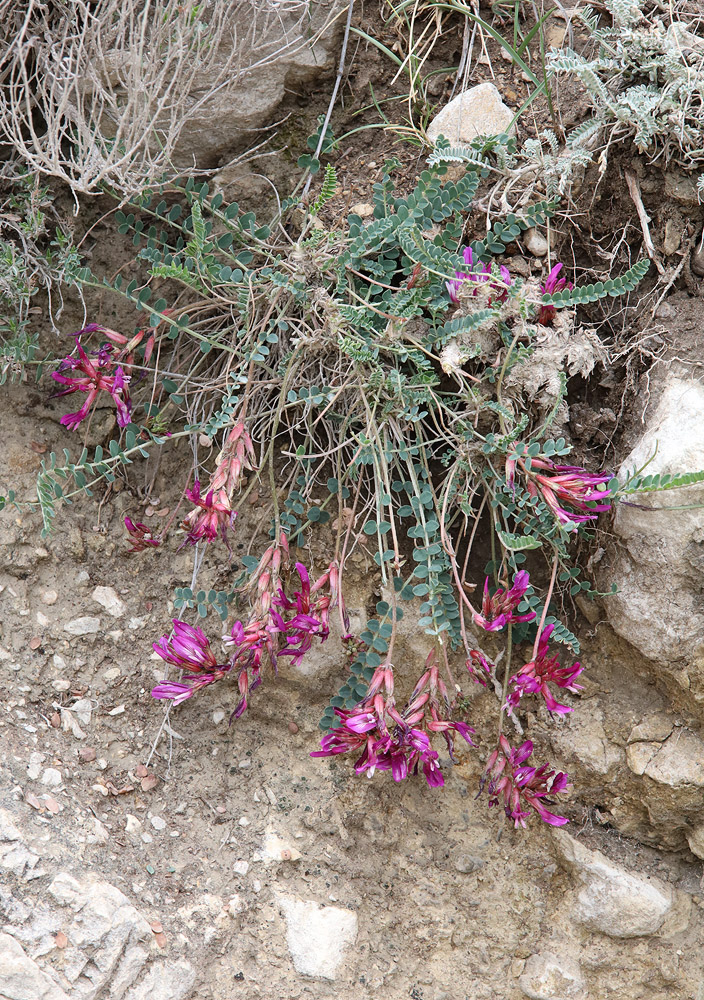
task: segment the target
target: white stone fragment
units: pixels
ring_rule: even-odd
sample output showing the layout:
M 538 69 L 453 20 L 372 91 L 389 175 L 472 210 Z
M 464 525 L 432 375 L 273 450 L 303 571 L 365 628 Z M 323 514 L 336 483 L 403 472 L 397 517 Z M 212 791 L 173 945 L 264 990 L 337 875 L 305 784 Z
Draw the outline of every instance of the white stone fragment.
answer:
M 121 617 L 126 613 L 127 607 L 112 587 L 98 586 L 93 589 L 92 596 L 93 600 L 102 606 L 111 616 L 116 618 Z
M 0 997 L 4 1000 L 68 1000 L 66 993 L 27 955 L 19 942 L 9 934 L 0 933 Z
M 295 969 L 300 974 L 334 980 L 342 967 L 347 949 L 353 945 L 356 939 L 358 924 L 356 912 L 337 907 L 321 905 L 315 902 L 282 895 L 277 898 L 286 920 L 288 945 Z
M 184 960 L 153 964 L 144 977 L 137 985 L 133 986 L 125 996 L 125 1000 L 183 1000 L 191 995 L 196 975 L 195 970 L 191 964 Z
M 89 616 L 85 616 L 68 622 L 64 626 L 64 631 L 75 636 L 82 636 L 99 632 L 101 625 L 100 618 Z
M 142 827 L 141 821 L 135 816 L 131 814 L 126 814 L 126 820 L 125 829 L 127 833 L 133 834 L 139 833 Z
M 284 861 L 293 862 L 298 861 L 301 857 L 301 852 L 287 841 L 276 834 L 271 832 L 266 835 L 261 852 L 261 859 L 266 863 L 279 862 Z
M 523 974 L 519 978 L 519 985 L 524 994 L 532 1000 L 565 1000 L 570 997 L 576 997 L 583 991 L 584 983 L 578 963 L 566 956 L 558 956 L 550 952 L 531 955 L 526 962 Z
M 493 136 L 507 132 L 515 114 L 503 102 L 499 92 L 494 84 L 486 82 L 469 89 L 456 97 L 445 106 L 431 122 L 427 130 L 428 137 L 433 143 L 441 134 L 452 143 L 469 143 L 480 135 Z
M 160 816 L 155 815 L 150 817 L 150 822 L 153 828 L 158 831 L 163 831 L 166 827 L 166 821 Z
M 46 768 L 43 773 L 41 779 L 42 783 L 50 787 L 60 787 L 64 781 L 60 770 L 53 768 Z
M 243 876 L 246 875 L 249 869 L 249 863 L 244 860 L 237 860 L 233 866 L 233 870 L 235 873 Z
M 14 822 L 14 818 L 10 812 L 4 808 L 0 808 L 0 842 L 11 842 L 21 840 L 21 834 Z

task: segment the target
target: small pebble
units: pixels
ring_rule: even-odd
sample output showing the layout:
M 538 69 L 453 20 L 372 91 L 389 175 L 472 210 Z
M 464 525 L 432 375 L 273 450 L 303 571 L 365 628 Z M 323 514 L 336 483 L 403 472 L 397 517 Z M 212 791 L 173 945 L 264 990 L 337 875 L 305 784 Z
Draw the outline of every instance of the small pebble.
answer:
M 59 713 L 55 712 L 51 717 L 50 723 L 53 728 L 59 728 L 61 724 L 61 718 Z
M 37 650 L 41 646 L 42 642 L 41 637 L 34 637 L 30 639 L 29 645 L 31 650 Z
M 79 759 L 85 763 L 93 761 L 96 759 L 96 752 L 94 748 L 88 747 L 83 747 L 78 750 Z
M 63 782 L 63 778 L 61 772 L 55 768 L 46 768 L 41 779 L 42 783 L 51 787 L 59 787 Z
M 75 636 L 82 636 L 96 633 L 100 631 L 101 623 L 99 618 L 91 616 L 85 616 L 68 622 L 64 626 L 64 631 Z
M 50 621 L 48 617 L 41 612 L 37 612 L 36 616 L 37 622 L 41 627 L 45 628 L 50 625 Z
M 151 816 L 150 818 L 151 826 L 158 831 L 164 830 L 166 827 L 166 821 L 162 818 L 158 816 Z
M 65 692 L 69 690 L 70 686 L 70 681 L 63 679 L 56 679 L 51 682 L 51 685 L 54 690 L 58 692 Z
M 41 597 L 42 603 L 48 606 L 55 604 L 58 598 L 58 594 L 56 590 L 51 589 L 44 591 Z
M 153 921 L 150 925 L 153 933 L 158 934 L 163 932 L 163 927 L 160 921 Z
M 235 873 L 243 876 L 246 875 L 249 869 L 249 863 L 243 860 L 239 860 L 233 864 L 233 869 Z
M 295 722 L 291 721 L 288 725 L 289 732 L 293 735 L 297 734 L 299 731 L 299 727 Z
M 145 832 L 141 834 L 141 840 L 146 844 L 152 843 L 153 839 L 152 835 L 147 832 Z
M 225 712 L 221 710 L 213 711 L 212 719 L 215 724 L 219 724 L 221 722 L 225 719 Z
M 68 943 L 68 939 L 65 933 L 59 930 L 55 936 L 54 940 L 57 948 L 62 949 L 66 948 Z
M 138 818 L 131 814 L 126 814 L 126 820 L 125 829 L 127 833 L 137 833 L 141 830 L 142 824 Z
M 250 825 L 250 821 L 245 815 L 238 820 L 240 826 L 245 827 L 249 825 Z

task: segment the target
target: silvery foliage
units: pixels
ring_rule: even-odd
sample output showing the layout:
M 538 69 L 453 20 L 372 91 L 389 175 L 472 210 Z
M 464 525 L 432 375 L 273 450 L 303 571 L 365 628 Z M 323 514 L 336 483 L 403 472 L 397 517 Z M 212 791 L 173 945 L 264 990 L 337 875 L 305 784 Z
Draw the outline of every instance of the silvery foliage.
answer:
M 668 25 L 662 19 L 644 15 L 645 0 L 606 0 L 605 5 L 612 24 L 603 27 L 603 20 L 590 8 L 584 8 L 578 15 L 589 30 L 597 49 L 590 59 L 569 48 L 549 51 L 546 64 L 550 74 L 576 77 L 586 89 L 592 104 L 592 114 L 568 135 L 564 149 L 560 150 L 554 134 L 548 131 L 524 144 L 523 152 L 540 162 L 547 180 L 549 196 L 563 194 L 568 190 L 576 169 L 597 160 L 602 172 L 606 169 L 610 147 L 617 141 L 630 138 L 638 151 L 666 164 L 674 163 L 683 170 L 700 170 L 704 161 L 704 149 L 701 140 L 704 129 L 704 35 L 699 21 L 673 18 Z M 700 194 L 704 189 L 703 175 L 699 181 Z

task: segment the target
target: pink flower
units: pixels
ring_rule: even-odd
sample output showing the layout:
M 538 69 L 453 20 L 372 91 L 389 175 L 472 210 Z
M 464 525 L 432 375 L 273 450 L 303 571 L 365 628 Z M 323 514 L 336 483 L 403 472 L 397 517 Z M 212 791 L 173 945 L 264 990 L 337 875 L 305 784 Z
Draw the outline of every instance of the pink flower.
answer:
M 295 567 L 301 581 L 301 590 L 294 592 L 293 600 L 288 600 L 282 588 L 273 603 L 287 614 L 293 611 L 294 615 L 285 619 L 280 613 L 272 608 L 270 614 L 276 629 L 284 636 L 286 647 L 279 652 L 278 656 L 291 656 L 294 663 L 299 665 L 303 657 L 312 647 L 312 638 L 317 637 L 324 641 L 329 636 L 329 613 L 333 597 L 321 594 L 317 598 L 312 596 L 313 592 L 306 566 L 296 562 Z M 314 584 L 314 589 L 319 590 L 322 585 L 321 581 L 329 582 L 330 570 Z
M 173 630 L 171 636 L 164 636 L 153 645 L 154 650 L 167 662 L 177 667 L 182 671 L 186 671 L 179 682 L 162 681 L 152 689 L 152 696 L 158 699 L 167 699 L 179 704 L 190 697 L 201 688 L 222 679 L 231 669 L 231 663 L 219 664 L 203 631 L 182 621 L 173 620 Z
M 474 622 L 484 630 L 492 632 L 500 630 L 510 623 L 516 623 L 530 621 L 535 618 L 535 612 L 531 611 L 523 614 L 516 614 L 516 610 L 526 594 L 529 584 L 529 573 L 522 570 L 515 574 L 512 587 L 507 591 L 502 588 L 498 588 L 493 595 L 489 595 L 489 580 L 487 576 L 485 583 L 481 614 L 474 612 Z
M 575 286 L 564 278 L 557 278 L 563 266 L 563 263 L 559 263 L 552 268 L 544 282 L 539 289 L 541 294 L 553 294 L 566 288 L 571 289 Z M 556 310 L 555 306 L 547 304 L 541 304 L 536 322 L 541 325 L 546 326 L 551 326 L 556 316 Z
M 126 550 L 130 553 L 142 551 L 148 547 L 158 547 L 161 543 L 160 539 L 153 537 L 151 531 L 147 526 L 140 522 L 133 522 L 130 517 L 124 517 L 124 524 L 130 536 L 131 549 Z
M 216 493 L 211 488 L 205 497 L 201 497 L 200 482 L 196 480 L 191 490 L 184 493 L 196 506 L 186 517 L 182 523 L 182 528 L 188 532 L 184 544 L 196 545 L 201 539 L 210 542 L 214 540 L 221 534 L 223 540 L 227 542 L 226 532 L 228 527 L 234 527 L 234 522 L 237 515 L 231 508 L 229 500 L 225 492 L 221 490 Z
M 474 263 L 473 253 L 470 247 L 465 247 L 463 251 L 463 257 L 466 264 L 471 269 L 469 273 L 455 271 L 455 278 L 446 282 L 446 286 L 451 299 L 455 303 L 459 302 L 459 290 L 464 282 L 486 283 L 497 293 L 495 297 L 497 301 L 504 301 L 507 296 L 507 287 L 512 284 L 510 272 L 504 265 L 500 265 L 501 283 L 494 277 L 492 281 L 492 268 L 490 264 L 481 262 Z M 491 305 L 492 301 L 490 297 L 487 304 Z M 477 295 L 477 288 L 472 294 Z
M 251 437 L 247 431 L 243 420 L 239 420 L 230 430 L 222 450 L 216 461 L 216 469 L 210 483 L 210 489 L 214 491 L 223 490 L 229 499 L 240 488 L 243 472 L 257 469 L 255 462 L 256 457 Z
M 541 494 L 546 503 L 561 523 L 580 523 L 596 519 L 598 512 L 610 509 L 609 490 L 599 490 L 595 487 L 608 483 L 612 477 L 609 472 L 589 473 L 584 469 L 576 466 L 558 465 L 547 458 L 533 458 L 526 488 L 531 495 Z M 534 472 L 535 469 L 546 470 L 543 472 Z
M 128 390 L 130 379 L 120 366 L 115 367 L 116 363 L 109 345 L 102 347 L 93 359 L 88 356 L 81 345 L 79 339 L 81 334 L 105 329 L 92 324 L 75 335 L 76 343 L 77 357 L 70 356 L 63 359 L 56 370 L 51 373 L 54 380 L 69 387 L 55 394 L 58 397 L 80 392 L 86 393 L 86 398 L 83 405 L 78 411 L 64 415 L 59 422 L 74 431 L 88 415 L 100 392 L 104 391 L 110 394 L 116 406 L 118 426 L 124 427 L 130 423 L 131 405 Z
M 549 639 L 555 626 L 551 624 L 544 628 L 541 634 L 535 659 L 521 668 L 511 679 L 512 689 L 507 699 L 507 707 L 514 709 L 524 694 L 541 694 L 549 711 L 559 714 L 565 714 L 572 711 L 571 707 L 558 704 L 548 686 L 549 683 L 554 683 L 560 688 L 576 693 L 583 688 L 574 682 L 583 669 L 578 662 L 569 667 L 561 668 L 557 656 L 549 656 Z
M 245 626 L 240 620 L 234 623 L 229 633 L 222 637 L 224 643 L 234 648 L 230 666 L 237 671 L 237 680 L 240 698 L 231 718 L 240 718 L 248 706 L 248 695 L 262 683 L 261 674 L 265 653 L 275 673 L 277 669 L 275 630 L 263 619 L 253 618 Z
M 504 809 L 508 817 L 513 820 L 516 828 L 525 826 L 530 814 L 529 809 L 535 810 L 543 821 L 553 826 L 561 826 L 570 821 L 547 811 L 542 799 L 551 804 L 549 797 L 563 791 L 568 787 L 568 775 L 550 769 L 547 763 L 538 768 L 523 765 L 533 752 L 533 744 L 529 739 L 516 749 L 512 749 L 505 736 L 501 735 L 498 746 L 489 757 L 480 790 L 488 783 L 490 807 L 498 804 L 503 799 Z

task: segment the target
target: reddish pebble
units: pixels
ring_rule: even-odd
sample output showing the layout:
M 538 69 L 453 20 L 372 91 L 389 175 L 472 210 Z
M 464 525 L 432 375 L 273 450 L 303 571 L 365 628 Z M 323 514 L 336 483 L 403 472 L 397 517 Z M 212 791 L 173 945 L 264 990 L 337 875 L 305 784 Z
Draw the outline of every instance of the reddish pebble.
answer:
M 149 772 L 146 766 L 140 763 L 136 766 L 135 771 L 136 776 L 140 778 L 146 777 Z
M 159 781 L 158 777 L 154 775 L 148 775 L 141 779 L 141 786 L 142 790 L 146 792 L 154 789 L 158 785 Z
M 223 805 L 217 805 L 216 810 L 219 814 L 223 814 L 227 812 L 227 807 Z
M 38 649 L 41 645 L 42 641 L 40 637 L 33 637 L 29 643 L 30 649 L 34 650 Z
M 55 944 L 57 948 L 62 949 L 66 948 L 68 943 L 68 939 L 64 932 L 60 931 L 55 935 Z
M 59 728 L 61 724 L 61 720 L 59 712 L 55 712 L 51 718 L 50 723 L 53 728 Z
M 299 728 L 295 722 L 291 721 L 288 725 L 288 730 L 293 736 L 299 732 Z
M 79 755 L 79 759 L 83 762 L 90 762 L 96 760 L 96 749 L 88 747 L 84 747 L 79 749 L 78 753 Z
M 166 948 L 167 941 L 165 933 L 155 933 L 155 941 L 159 948 L 164 949 Z
M 44 801 L 45 806 L 49 812 L 53 815 L 57 815 L 60 810 L 60 806 L 56 799 L 51 796 L 45 796 Z
M 156 934 L 163 932 L 163 927 L 160 921 L 155 921 L 150 924 L 152 931 Z
M 47 450 L 47 446 L 39 442 L 32 440 L 30 442 L 30 446 L 33 451 L 38 454 L 44 454 Z

